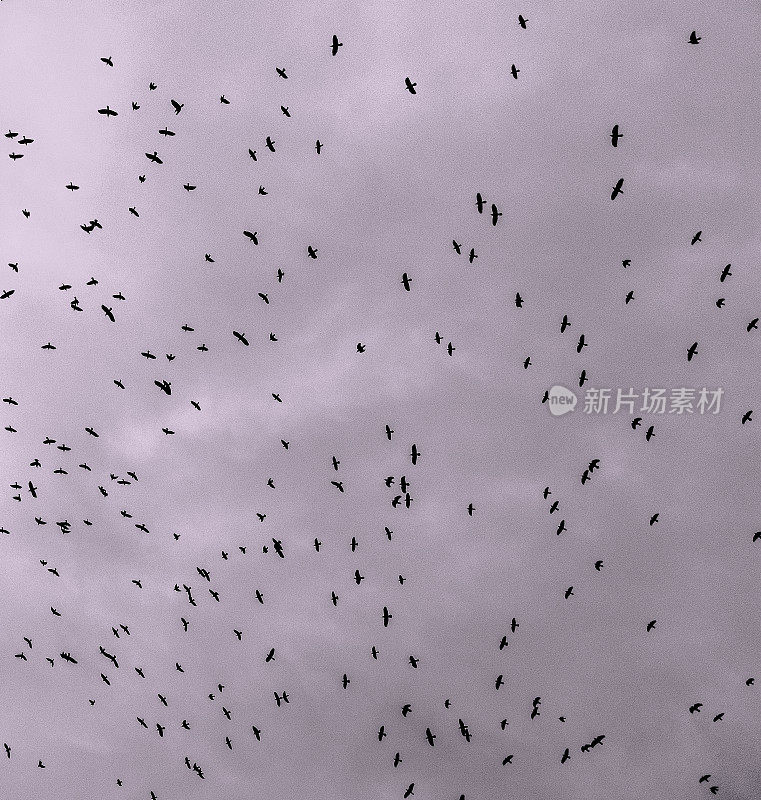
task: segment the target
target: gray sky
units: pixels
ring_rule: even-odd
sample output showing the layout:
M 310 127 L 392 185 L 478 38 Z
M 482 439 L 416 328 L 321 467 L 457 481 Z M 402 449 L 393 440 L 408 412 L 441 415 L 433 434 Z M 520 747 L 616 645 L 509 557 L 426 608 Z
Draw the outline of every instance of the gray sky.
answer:
M 761 13 L 754 3 L 525 3 L 67 2 L 5 0 L 0 7 L 0 128 L 19 136 L 0 139 L 0 295 L 0 334 L 2 407 L 2 589 L 0 738 L 12 748 L 10 761 L 0 750 L 0 784 L 6 797 L 149 798 L 402 798 L 411 783 L 418 800 L 673 798 L 753 797 L 759 782 L 758 557 L 757 421 L 740 422 L 756 401 L 759 331 L 745 329 L 759 312 L 759 91 Z M 589 388 L 724 388 L 720 414 L 647 415 L 634 431 L 631 414 L 584 415 L 583 392 Z M 540 399 L 555 384 L 576 390 L 577 411 L 555 418 Z M 402 475 L 410 482 L 411 508 L 391 507 Z M 601 465 L 583 485 L 580 478 L 593 458 Z M 87 235 L 79 226 L 97 218 L 103 227 Z M 196 607 L 174 584 L 191 586 Z M 625 137 L 610 147 L 614 123 Z M 170 380 L 171 397 L 153 384 Z M 331 57 L 333 33 L 344 43 Z M 491 203 L 503 214 L 492 227 Z

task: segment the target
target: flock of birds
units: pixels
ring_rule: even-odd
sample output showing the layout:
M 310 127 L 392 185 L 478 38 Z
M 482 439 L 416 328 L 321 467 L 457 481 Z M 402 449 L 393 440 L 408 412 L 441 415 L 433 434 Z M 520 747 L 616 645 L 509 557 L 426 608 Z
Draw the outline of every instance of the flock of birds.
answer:
M 76 472 L 85 474 L 93 492 L 104 501 L 104 518 L 128 522 L 143 536 L 156 533 L 130 504 L 130 489 L 141 483 L 137 470 L 103 467 L 101 444 L 106 433 L 82 424 L 88 446 L 71 447 L 60 436 L 40 438 L 28 463 L 11 482 L 8 501 L 24 510 L 26 525 L 33 529 L 57 528 L 62 536 L 76 535 L 82 526 L 91 527 L 104 520 L 59 518 L 45 506 L 44 474 L 64 477 Z M 140 650 L 131 644 L 135 623 L 120 620 L 99 633 L 111 636 L 111 643 L 51 650 L 50 643 L 23 634 L 16 652 L 8 654 L 22 670 L 44 665 L 51 670 L 83 670 L 91 679 L 91 693 L 84 701 L 90 708 L 103 701 L 103 687 L 112 688 L 115 673 L 130 672 L 132 679 L 150 684 L 154 708 L 134 712 L 132 723 L 157 740 L 180 737 L 195 726 L 194 709 L 180 706 L 140 663 Z M 175 621 L 180 633 L 192 637 L 198 604 L 224 604 L 226 562 L 249 557 L 250 544 L 219 552 L 217 565 L 197 564 L 193 575 L 169 582 L 186 607 Z M 179 396 L 198 414 L 207 410 L 167 373 L 174 360 L 210 351 L 205 340 L 195 337 L 196 328 L 184 322 L 180 330 L 191 342 L 182 353 L 139 351 L 144 362 L 143 385 L 113 376 L 113 387 L 120 392 L 154 391 L 175 399 Z M 92 277 L 81 286 L 63 283 L 57 287 L 66 298 L 71 313 L 83 315 L 93 310 L 115 326 L 120 322 L 120 306 L 129 302 L 124 293 L 103 290 L 104 279 Z M 193 98 L 169 99 L 165 109 L 177 121 L 158 130 L 166 145 L 144 150 L 146 172 L 137 175 L 138 183 L 151 185 L 152 172 L 172 158 L 171 141 L 183 137 L 183 113 Z M 408 465 L 402 474 L 384 477 L 390 509 L 409 509 L 414 502 L 412 491 L 414 470 L 425 455 L 412 441 L 404 443 Z M 421 724 L 420 739 L 435 749 L 443 738 L 460 738 L 467 744 L 476 738 L 449 698 L 441 697 L 452 723 L 444 730 L 430 722 Z M 610 742 L 609 734 L 596 731 L 583 735 L 568 733 L 569 745 L 557 753 L 558 764 L 591 755 Z M 270 732 L 257 719 L 248 718 L 237 734 L 230 729 L 217 744 L 230 751 L 264 741 Z M 228 698 L 223 682 L 202 688 L 204 699 L 229 721 L 238 716 L 235 697 Z M 23 398 L 24 386 L 2 398 L 7 436 L 19 434 L 18 411 L 22 404 L 34 405 L 34 397 Z M 208 768 L 202 754 L 187 752 L 179 766 L 192 779 L 216 781 L 220 767 Z M 3 747 L 7 760 L 21 759 L 44 770 L 56 755 L 38 752 L 6 740 Z M 31 151 L 35 138 L 10 128 L 4 136 L 10 146 L 8 157 L 17 164 Z M 12 303 L 24 286 L 23 266 L 16 260 L 7 263 L 12 276 L 0 290 L 0 300 Z M 273 684 L 268 691 L 273 710 L 299 706 L 299 696 L 287 686 Z M 504 215 L 498 204 L 474 190 L 475 210 L 496 228 Z M 105 106 L 93 109 L 107 126 L 124 114 L 138 114 L 145 103 L 134 101 L 128 109 Z M 48 611 L 63 627 L 74 613 L 63 589 Z M 288 542 L 271 536 L 261 547 L 262 555 L 283 560 L 288 559 Z M 102 213 L 78 224 L 85 237 L 97 237 L 110 223 Z M 502 651 L 521 636 L 519 619 L 512 617 L 494 648 Z M 339 457 L 331 456 L 329 484 L 341 495 L 347 491 Z M 397 781 L 399 798 L 422 796 L 413 774 Z M 377 609 L 377 627 L 394 632 L 391 602 Z M 471 265 L 479 258 L 475 248 L 452 239 L 453 251 Z M 253 339 L 246 331 L 229 328 L 230 347 L 250 347 Z M 594 457 L 578 477 L 582 485 L 594 479 L 604 465 Z M 44 576 L 63 582 L 57 563 L 41 557 L 38 564 Z M 560 503 L 548 485 L 542 492 L 549 516 L 560 515 Z M 695 784 L 716 795 L 720 788 L 710 772 L 695 776 Z M 402 273 L 395 291 L 415 292 L 415 279 L 411 269 Z M 524 710 L 531 722 L 542 714 L 542 696 L 535 696 Z M 438 331 L 430 334 L 451 358 L 458 348 Z M 336 684 L 349 693 L 353 687 L 351 669 L 335 676 Z M 379 427 L 379 438 L 392 443 L 396 434 L 391 420 Z M 423 90 L 408 76 L 400 80 L 400 89 L 416 96 Z M 505 752 L 496 766 L 508 767 L 521 760 L 521 752 Z M 254 248 L 265 234 L 244 228 L 239 234 Z M 610 129 L 610 145 L 616 149 L 626 136 L 617 123 Z M 232 626 L 228 634 L 239 643 L 254 633 L 242 626 Z M 386 720 L 377 726 L 378 743 L 390 739 L 393 726 Z M 389 767 L 402 773 L 403 754 L 400 749 L 389 755 Z M 339 57 L 344 44 L 336 34 L 326 45 L 333 57 Z M 278 142 L 263 134 L 261 148 L 269 155 L 276 155 Z M 318 260 L 319 247 L 311 242 L 303 242 L 304 258 Z M 113 786 L 137 785 L 138 777 L 113 775 Z M 414 703 L 406 702 L 397 710 L 402 721 L 414 716 Z M 612 187 L 610 198 L 614 201 L 625 193 L 623 176 Z M 261 652 L 264 664 L 278 663 L 275 646 Z M 273 290 L 257 292 L 263 307 L 274 303 Z M 118 60 L 106 55 L 100 59 L 106 69 L 118 71 Z M 698 341 L 685 348 L 688 362 L 699 356 Z M 252 594 L 259 605 L 267 608 L 267 595 L 257 587 Z M 382 658 L 380 646 L 372 644 L 366 656 L 376 662 Z M 494 676 L 493 691 L 498 694 L 505 685 L 505 673 Z M 589 343 L 584 333 L 579 334 L 575 352 L 582 354 Z M 642 628 L 649 634 L 656 631 L 657 619 L 642 620 Z M 684 711 L 691 716 L 701 714 L 704 704 L 697 701 Z M 22 530 L 1 526 L 0 533 L 7 537 L 22 536 Z M 515 295 L 515 307 L 521 309 L 531 301 L 519 291 Z M 135 591 L 144 590 L 143 580 L 138 574 L 128 580 Z M 729 263 L 718 276 L 720 285 L 733 275 Z M 573 325 L 567 313 L 559 322 L 560 334 Z M 147 786 L 143 796 L 156 800 L 168 800 Z M 352 577 L 358 588 L 367 579 L 357 567 Z M 469 793 L 453 789 L 452 800 L 471 800 Z M 50 340 L 39 344 L 43 351 L 56 351 L 59 344 Z M 569 533 L 564 517 L 556 525 L 556 536 Z M 286 67 L 275 66 L 275 74 L 284 81 L 290 80 Z M 421 658 L 409 653 L 409 669 L 418 670 Z M 471 502 L 461 510 L 470 517 L 478 514 L 478 508 Z M 177 660 L 173 666 L 179 681 L 187 668 Z M 313 144 L 318 157 L 329 144 L 318 139 Z M 714 708 L 710 713 L 714 723 L 721 723 L 725 714 Z M 248 157 L 257 163 L 263 152 L 248 147 Z M 562 590 L 565 601 L 575 597 L 573 584 Z M 271 393 L 272 403 L 288 402 L 278 390 Z M 506 717 L 493 721 L 503 732 L 511 722 Z M 140 219 L 138 205 L 127 205 L 126 213 Z M 175 436 L 176 431 L 166 424 L 159 426 L 166 437 Z M 758 330 L 758 317 L 747 323 L 747 334 Z M 331 590 L 330 603 L 336 608 L 343 597 Z M 277 492 L 276 477 L 267 478 L 266 489 Z M 318 535 L 311 544 L 318 555 L 324 546 Z M 81 189 L 75 179 L 64 187 L 73 194 Z M 518 14 L 518 26 L 527 32 L 529 20 Z M 287 276 L 280 267 L 274 275 L 279 286 Z M 697 46 L 701 39 L 694 30 L 686 41 Z M 188 181 L 181 186 L 189 194 L 200 187 Z M 517 81 L 521 70 L 513 63 L 508 72 Z M 626 291 L 624 305 L 635 302 L 634 291 Z M 579 388 L 588 382 L 587 370 L 580 371 Z M 742 425 L 752 422 L 752 409 L 742 415 Z M 213 253 L 202 253 L 204 263 L 215 264 Z M 702 230 L 691 238 L 692 247 L 702 242 Z M 592 562 L 597 573 L 605 569 L 603 559 Z M 279 107 L 285 118 L 293 117 L 289 105 Z M 531 354 L 522 359 L 524 370 L 532 367 Z M 288 452 L 292 441 L 282 437 L 279 444 Z M 656 510 L 648 519 L 651 527 L 660 520 Z M 395 531 L 384 525 L 384 534 L 390 542 Z M 357 354 L 365 353 L 368 345 L 358 341 Z M 219 104 L 229 105 L 234 101 L 221 94 Z M 268 337 L 270 345 L 279 342 L 274 330 Z M 359 547 L 358 539 L 351 536 L 351 552 Z M 259 184 L 258 195 L 267 196 L 267 187 Z M 655 434 L 651 425 L 645 434 L 648 442 Z M 257 513 L 258 522 L 264 524 L 268 514 Z M 628 269 L 633 261 L 624 257 L 622 267 Z M 400 587 L 410 578 L 398 574 Z M 23 216 L 31 220 L 32 212 L 24 207 Z M 157 91 L 157 84 L 149 83 L 149 94 Z M 755 678 L 747 677 L 746 686 L 751 689 Z M 639 417 L 631 423 L 634 430 L 642 422 Z M 715 302 L 720 309 L 726 302 L 722 297 Z M 50 583 L 50 592 L 55 597 L 56 583 Z M 565 715 L 554 716 L 563 725 Z M 182 534 L 172 533 L 178 544 Z

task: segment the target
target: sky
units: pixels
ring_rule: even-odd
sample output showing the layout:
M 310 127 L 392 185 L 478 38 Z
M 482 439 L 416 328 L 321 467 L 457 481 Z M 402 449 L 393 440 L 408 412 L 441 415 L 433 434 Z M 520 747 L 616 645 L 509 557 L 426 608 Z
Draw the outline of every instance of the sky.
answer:
M 759 557 L 757 376 L 759 363 L 759 222 L 761 11 L 756 3 L 492 2 L 115 2 L 4 0 L 0 7 L 0 133 L 0 214 L 0 297 L 0 369 L 0 503 L 1 550 L 0 702 L 0 787 L 8 798 L 296 799 L 415 798 L 419 800 L 588 800 L 717 797 L 751 800 L 759 788 Z M 723 389 L 717 413 L 584 412 L 587 390 Z M 576 410 L 556 417 L 542 398 L 553 385 L 575 393 Z

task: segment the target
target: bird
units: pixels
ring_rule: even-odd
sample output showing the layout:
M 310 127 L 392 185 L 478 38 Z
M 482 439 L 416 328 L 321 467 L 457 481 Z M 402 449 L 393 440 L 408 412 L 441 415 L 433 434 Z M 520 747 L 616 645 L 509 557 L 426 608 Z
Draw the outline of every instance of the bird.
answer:
M 611 143 L 613 147 L 617 147 L 619 140 L 623 138 L 623 134 L 619 130 L 619 125 L 615 124 L 612 129 L 611 134 L 610 132 Z M 625 268 L 628 265 L 624 264 Z
M 518 16 L 518 20 L 520 27 L 524 29 L 524 30 L 527 29 L 526 22 L 527 24 L 528 18 L 524 18 L 520 13 Z
M 410 94 L 415 95 L 416 93 L 416 89 L 417 83 L 411 81 L 410 77 L 405 77 L 405 88 Z
M 688 40 L 689 44 L 697 45 L 700 41 L 702 37 L 697 35 L 696 31 L 693 30 L 690 34 L 689 38 Z
M 511 64 L 511 70 L 510 70 L 513 77 L 516 81 L 521 70 L 517 68 L 515 64 Z
M 613 189 L 611 193 L 611 200 L 615 200 L 618 195 L 623 193 L 622 187 L 624 182 L 624 178 L 620 178 L 617 182 Z
M 688 348 L 687 353 L 687 359 L 689 363 L 692 359 L 698 352 L 698 342 L 696 341 Z
M 334 34 L 332 37 L 331 52 L 333 56 L 336 56 L 340 47 L 344 44 L 338 40 L 338 36 Z

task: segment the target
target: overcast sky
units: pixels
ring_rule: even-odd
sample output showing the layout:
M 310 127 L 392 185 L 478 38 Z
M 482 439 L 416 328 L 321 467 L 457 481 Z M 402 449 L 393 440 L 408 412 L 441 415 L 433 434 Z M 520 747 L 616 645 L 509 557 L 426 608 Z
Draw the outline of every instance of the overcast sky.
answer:
M 204 799 L 400 800 L 412 782 L 417 800 L 599 800 L 643 798 L 755 797 L 761 781 L 759 610 L 758 419 L 740 420 L 757 405 L 760 331 L 746 328 L 761 312 L 759 270 L 761 9 L 753 2 L 429 2 L 66 2 L 6 0 L 0 5 L 0 129 L 18 136 L 0 138 L 0 295 L 0 380 L 2 437 L 0 689 L 1 793 L 6 797 Z M 584 414 L 586 389 L 723 388 L 719 414 L 635 414 Z M 555 384 L 579 397 L 575 412 L 553 417 L 541 398 Z M 615 123 L 624 137 L 610 147 Z

